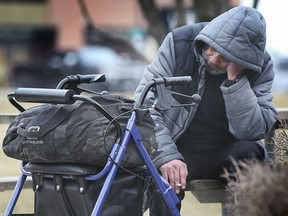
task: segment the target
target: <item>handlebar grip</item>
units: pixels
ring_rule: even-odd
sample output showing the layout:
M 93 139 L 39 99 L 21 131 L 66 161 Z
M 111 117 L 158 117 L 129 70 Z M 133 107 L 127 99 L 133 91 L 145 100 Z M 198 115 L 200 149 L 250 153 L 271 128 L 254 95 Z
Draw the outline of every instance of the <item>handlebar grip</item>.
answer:
M 163 77 L 163 78 L 165 81 L 165 86 L 180 85 L 187 83 L 192 82 L 192 78 L 189 76 L 182 76 L 178 77 Z
M 98 82 L 104 82 L 106 79 L 105 75 L 101 74 L 97 74 L 83 75 L 77 74 L 78 80 L 79 78 L 79 82 L 80 84 L 83 83 L 92 83 L 97 81 Z
M 76 101 L 73 99 L 73 95 L 76 94 L 74 90 L 68 89 L 70 90 L 62 89 L 55 89 L 35 88 L 17 88 L 14 94 L 15 99 L 20 102 L 25 102 L 46 103 L 51 103 L 68 104 L 72 104 Z

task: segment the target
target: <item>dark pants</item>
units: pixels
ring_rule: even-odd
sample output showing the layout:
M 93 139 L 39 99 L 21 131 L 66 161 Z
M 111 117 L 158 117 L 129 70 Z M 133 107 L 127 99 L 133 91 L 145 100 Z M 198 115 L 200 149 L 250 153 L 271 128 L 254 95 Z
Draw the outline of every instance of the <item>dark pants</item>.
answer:
M 255 142 L 251 141 L 237 141 L 231 145 L 219 149 L 206 151 L 192 151 L 189 149 L 179 149 L 185 159 L 185 163 L 187 164 L 188 172 L 187 182 L 196 179 L 221 179 L 225 180 L 220 176 L 223 174 L 223 169 L 226 168 L 230 171 L 233 171 L 234 164 L 231 162 L 231 158 L 237 161 L 242 161 L 255 159 L 260 161 L 264 161 L 266 155 L 265 150 L 262 146 Z M 161 197 L 154 189 L 153 185 L 150 185 L 146 192 L 147 196 L 145 200 L 149 203 L 150 202 L 149 208 L 150 216 L 169 216 L 170 214 L 167 208 L 163 202 Z M 178 196 L 181 201 L 184 197 L 184 191 L 181 191 Z M 181 209 L 181 204 L 179 204 L 178 209 Z

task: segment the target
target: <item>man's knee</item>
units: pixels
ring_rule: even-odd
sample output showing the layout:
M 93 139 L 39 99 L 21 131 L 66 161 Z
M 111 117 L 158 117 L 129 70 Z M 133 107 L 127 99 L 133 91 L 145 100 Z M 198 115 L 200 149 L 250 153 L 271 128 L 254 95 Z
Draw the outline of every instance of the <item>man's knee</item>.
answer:
M 254 159 L 259 160 L 261 161 L 265 159 L 265 151 L 264 146 L 260 146 L 262 145 L 255 141 L 251 141 L 241 140 L 243 141 L 238 141 L 233 144 L 233 147 L 231 151 L 231 156 L 236 160 L 250 160 Z

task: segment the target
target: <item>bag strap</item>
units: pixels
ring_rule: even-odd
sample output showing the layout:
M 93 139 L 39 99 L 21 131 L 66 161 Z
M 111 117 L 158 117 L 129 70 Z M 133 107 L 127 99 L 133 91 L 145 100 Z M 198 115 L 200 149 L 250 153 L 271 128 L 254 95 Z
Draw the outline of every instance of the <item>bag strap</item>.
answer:
M 65 187 L 63 187 L 63 179 L 61 175 L 54 175 L 55 190 L 59 193 L 64 205 L 64 207 L 67 213 L 71 216 L 75 216 L 75 213 L 71 204 L 68 198 L 68 196 L 66 192 Z
M 49 116 L 42 114 L 37 120 L 37 122 L 44 122 L 46 123 L 37 124 L 33 125 L 33 124 L 29 127 L 27 129 L 19 127 L 17 130 L 17 133 L 22 136 L 32 138 L 37 138 L 41 137 L 61 123 L 66 117 L 76 109 L 76 106 L 70 106 L 72 105 L 68 106 L 59 106 L 52 112 L 51 113 L 51 118 L 47 120 Z

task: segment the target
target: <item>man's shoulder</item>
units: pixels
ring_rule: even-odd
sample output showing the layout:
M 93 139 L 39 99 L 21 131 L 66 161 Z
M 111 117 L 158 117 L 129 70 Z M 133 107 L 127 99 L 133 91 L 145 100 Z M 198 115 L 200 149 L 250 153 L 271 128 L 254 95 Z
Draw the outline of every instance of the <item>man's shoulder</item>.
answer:
M 208 23 L 209 22 L 199 22 L 201 23 L 189 24 L 176 28 L 173 30 L 172 31 L 174 41 L 177 40 L 194 40 L 194 39 L 199 33 Z

